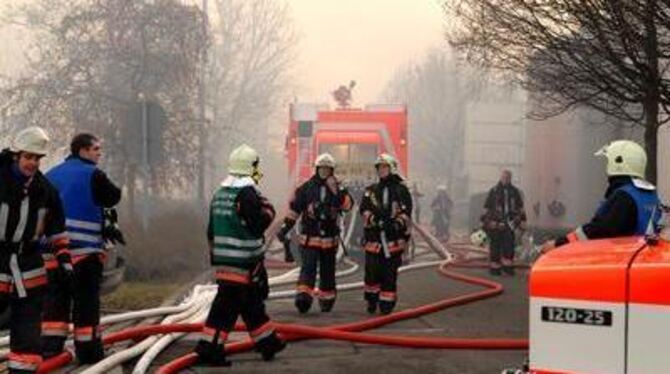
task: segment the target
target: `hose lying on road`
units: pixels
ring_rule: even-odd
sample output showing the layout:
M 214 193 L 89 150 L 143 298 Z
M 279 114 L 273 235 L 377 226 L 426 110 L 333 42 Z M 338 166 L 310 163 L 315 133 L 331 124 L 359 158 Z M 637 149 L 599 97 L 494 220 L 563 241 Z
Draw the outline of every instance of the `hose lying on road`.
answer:
M 486 287 L 485 290 L 443 300 L 416 308 L 401 311 L 388 315 L 346 324 L 323 327 L 313 327 L 296 324 L 285 324 L 277 323 L 276 327 L 284 339 L 291 341 L 316 338 L 342 340 L 361 343 L 391 345 L 418 348 L 469 349 L 527 349 L 527 339 L 466 339 L 363 334 L 362 332 L 402 320 L 414 318 L 455 306 L 498 295 L 503 291 L 500 284 L 483 279 L 464 275 L 446 270 L 452 261 L 452 256 L 442 245 L 418 226 L 416 230 L 426 239 L 430 248 L 447 260 L 414 264 L 403 267 L 403 271 L 440 265 L 439 271 L 446 277 Z M 193 318 L 167 318 L 161 325 L 133 328 L 109 335 L 104 340 L 105 344 L 131 339 L 136 340 L 152 335 L 135 346 L 108 357 L 107 363 L 102 366 L 91 367 L 87 372 L 99 372 L 103 369 L 107 370 L 143 352 L 147 351 L 136 367 L 134 373 L 144 373 L 159 353 L 173 341 L 187 332 L 200 331 L 206 314 L 206 309 L 197 308 L 196 304 L 208 306 L 217 286 L 200 286 L 193 294 L 209 295 L 195 302 L 191 300 L 189 306 L 172 307 L 174 311 L 184 312 L 195 308 L 196 312 L 189 314 Z M 175 372 L 193 364 L 196 356 L 189 354 L 161 368 L 159 372 L 169 373 Z M 71 357 L 67 353 L 48 361 L 40 368 L 42 372 L 55 369 L 70 361 Z M 253 344 L 250 340 L 226 344 L 226 351 L 233 353 L 251 349 Z M 271 279 L 271 285 L 294 283 L 297 270 L 292 270 L 277 278 Z M 338 290 L 356 289 L 364 286 L 362 282 L 338 285 Z M 288 297 L 294 294 L 293 290 L 272 293 L 274 297 Z M 157 313 L 157 309 L 140 312 Z M 243 330 L 245 326 L 237 325 L 236 329 Z M 117 317 L 111 321 L 120 321 L 122 317 Z M 348 271 L 355 272 L 354 265 Z M 199 322 L 187 324 L 177 322 Z M 467 249 L 459 248 L 458 253 Z M 166 335 L 162 337 L 153 335 Z

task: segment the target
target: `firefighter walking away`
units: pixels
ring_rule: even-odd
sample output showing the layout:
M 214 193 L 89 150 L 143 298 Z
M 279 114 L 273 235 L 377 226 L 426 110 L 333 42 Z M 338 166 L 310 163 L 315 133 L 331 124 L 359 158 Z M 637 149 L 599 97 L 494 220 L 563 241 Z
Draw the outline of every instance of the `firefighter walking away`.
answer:
M 300 313 L 307 313 L 311 307 L 314 295 L 318 297 L 321 312 L 330 312 L 334 305 L 336 297 L 336 283 L 335 279 L 336 257 L 340 241 L 340 218 L 342 213 L 351 210 L 353 199 L 347 190 L 340 186 L 334 174 L 336 163 L 334 157 L 327 153 L 318 156 L 315 162 L 315 174 L 307 181 L 297 188 L 289 204 L 289 211 L 278 234 L 279 240 L 286 242 L 288 234 L 295 224 L 297 219 L 301 217 L 301 228 L 299 238 L 302 262 L 295 301 L 295 305 Z M 318 271 L 320 280 L 318 292 L 314 289 Z
M 39 171 L 40 161 L 46 154 L 49 139 L 43 128 L 31 127 L 18 133 L 11 146 L 0 154 L 0 256 L 0 309 L 10 308 L 10 348 L 8 363 L 10 373 L 25 373 L 36 372 L 42 361 L 41 350 L 41 314 L 43 310 L 43 300 L 47 279 L 41 252 L 46 252 L 55 262 L 55 270 L 63 279 L 72 279 L 72 267 L 65 227 L 65 217 L 57 191 Z
M 365 274 L 364 297 L 367 302 L 367 311 L 371 314 L 375 313 L 378 307 L 382 314 L 388 314 L 392 312 L 397 300 L 397 279 L 398 269 L 402 262 L 402 253 L 407 248 L 410 236 L 411 225 L 412 203 L 411 195 L 402 178 L 398 173 L 398 163 L 394 157 L 384 153 L 377 158 L 375 165 L 379 179 L 378 183 L 372 185 L 367 188 L 361 203 L 360 212 L 363 218 L 364 226 Z
M 200 364 L 216 366 L 227 366 L 231 364 L 225 358 L 224 345 L 239 316 L 241 316 L 254 343 L 256 351 L 260 353 L 264 360 L 272 360 L 276 353 L 284 349 L 285 345 L 276 334 L 272 323 L 265 310 L 264 301 L 269 293 L 267 273 L 264 267 L 264 233 L 275 217 L 275 210 L 268 200 L 262 196 L 257 186 L 261 176 L 259 169 L 260 160 L 257 151 L 246 145 L 241 145 L 232 152 L 229 159 L 229 176 L 224 180 L 212 199 L 207 233 L 210 249 L 211 264 L 216 267 L 216 276 L 218 289 L 202 332 L 204 336 L 198 343 L 196 349 Z

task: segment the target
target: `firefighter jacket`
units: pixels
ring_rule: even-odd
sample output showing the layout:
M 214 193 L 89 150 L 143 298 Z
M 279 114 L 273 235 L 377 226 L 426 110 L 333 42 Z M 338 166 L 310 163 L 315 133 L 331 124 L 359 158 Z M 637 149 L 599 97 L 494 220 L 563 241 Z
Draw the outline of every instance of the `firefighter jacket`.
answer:
M 332 249 L 337 248 L 339 244 L 340 227 L 340 218 L 342 213 L 351 210 L 354 200 L 346 189 L 341 188 L 334 194 L 326 184 L 326 180 L 322 179 L 316 174 L 310 179 L 297 188 L 289 204 L 289 212 L 285 220 L 283 230 L 292 227 L 297 218 L 301 216 L 301 220 L 299 240 L 300 244 L 309 248 Z
M 378 253 L 382 251 L 386 254 L 402 252 L 406 247 L 410 237 L 412 206 L 412 199 L 409 191 L 401 177 L 391 174 L 389 177 L 382 179 L 377 183 L 367 187 L 361 203 L 360 212 L 363 218 L 364 230 L 363 246 L 367 252 Z
M 485 230 L 489 231 L 502 230 L 514 230 L 522 224 L 526 222 L 526 217 L 522 195 L 519 189 L 512 185 L 505 185 L 499 183 L 489 191 L 484 207 L 484 213 L 481 218 Z
M 610 178 L 604 201 L 599 206 L 594 216 L 590 222 L 577 228 L 566 236 L 556 240 L 556 245 L 560 246 L 572 242 L 584 240 L 639 235 L 645 235 L 650 229 L 653 234 L 658 231 L 660 221 L 662 216 L 659 197 L 655 187 L 648 182 L 626 176 L 618 176 Z
M 65 161 L 51 169 L 46 176 L 58 191 L 65 210 L 67 232 L 70 239 L 71 251 L 74 258 L 104 252 L 103 223 L 104 225 L 103 208 L 115 205 L 120 199 L 120 190 L 108 181 L 103 172 L 98 169 L 94 163 L 71 155 Z
M 21 175 L 15 165 L 9 152 L 3 152 L 0 157 L 0 253 L 3 257 L 7 255 L 44 251 L 49 257 L 68 252 L 68 240 L 65 230 L 65 218 L 62 205 L 57 191 L 39 171 L 29 180 Z
M 255 183 L 251 177 L 237 177 L 229 176 L 222 184 L 212 199 L 209 218 L 208 237 L 211 248 L 210 258 L 212 265 L 217 266 L 217 279 L 239 283 L 250 283 L 252 277 L 259 272 L 264 256 L 264 232 L 274 219 L 275 213 L 273 206 L 264 198 L 256 188 Z

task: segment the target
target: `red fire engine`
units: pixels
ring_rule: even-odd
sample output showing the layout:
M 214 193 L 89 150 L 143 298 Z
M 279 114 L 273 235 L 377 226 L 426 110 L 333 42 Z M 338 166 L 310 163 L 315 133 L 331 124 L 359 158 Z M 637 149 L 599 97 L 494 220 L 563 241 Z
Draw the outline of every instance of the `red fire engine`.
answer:
M 314 173 L 313 164 L 318 154 L 325 152 L 332 154 L 338 163 L 337 173 L 339 177 L 350 182 L 369 182 L 375 178 L 373 162 L 380 153 L 385 152 L 393 155 L 398 159 L 401 173 L 407 175 L 408 166 L 407 147 L 407 108 L 403 105 L 384 104 L 378 105 L 369 105 L 362 109 L 343 107 L 333 110 L 324 104 L 295 103 L 290 106 L 290 124 L 286 143 L 290 180 L 295 184 L 303 182 Z

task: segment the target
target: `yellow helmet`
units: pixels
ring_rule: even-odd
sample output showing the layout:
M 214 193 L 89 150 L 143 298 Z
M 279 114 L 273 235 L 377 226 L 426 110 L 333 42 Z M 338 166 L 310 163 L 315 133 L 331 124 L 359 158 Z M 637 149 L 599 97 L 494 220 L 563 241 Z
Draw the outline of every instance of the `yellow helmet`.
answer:
M 387 153 L 383 153 L 378 156 L 378 157 L 375 162 L 375 167 L 379 167 L 377 166 L 384 164 L 389 166 L 391 171 L 391 174 L 397 174 L 398 172 L 398 163 L 395 157 Z
M 322 153 L 316 158 L 315 162 L 315 166 L 316 168 L 321 167 L 329 167 L 334 169 L 336 166 L 336 162 L 334 158 L 331 154 L 327 153 Z
M 16 136 L 13 141 L 10 148 L 11 152 L 27 152 L 43 156 L 48 153 L 48 144 L 50 140 L 49 137 L 44 129 L 34 126 L 36 127 L 30 127 L 20 131 Z
M 258 166 L 260 159 L 258 153 L 252 148 L 246 144 L 242 144 L 231 152 L 229 157 L 228 172 L 232 174 L 244 176 L 252 176 L 257 173 Z
M 607 158 L 607 172 L 608 176 L 631 176 L 644 179 L 645 175 L 647 160 L 647 156 L 645 150 L 638 144 L 632 141 L 626 140 L 617 140 L 605 146 L 595 153 L 596 156 L 602 156 Z

